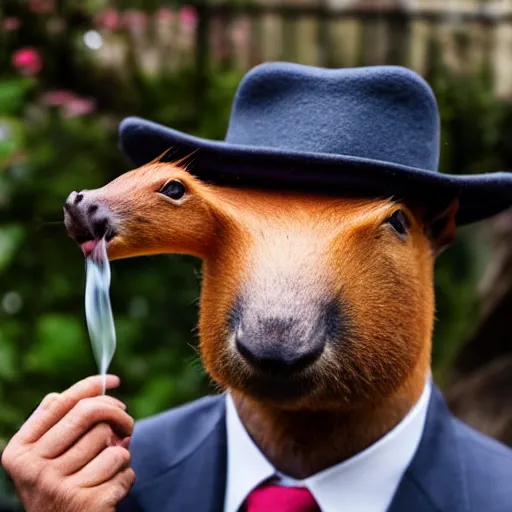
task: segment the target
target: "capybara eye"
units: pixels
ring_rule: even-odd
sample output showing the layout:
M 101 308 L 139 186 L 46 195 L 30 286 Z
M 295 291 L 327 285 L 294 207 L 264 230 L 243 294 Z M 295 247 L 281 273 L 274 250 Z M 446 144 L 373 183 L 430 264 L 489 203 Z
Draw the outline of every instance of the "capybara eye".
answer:
M 185 195 L 186 191 L 186 187 L 181 181 L 177 180 L 172 180 L 165 184 L 165 185 L 160 191 L 160 193 L 165 195 L 171 199 L 175 200 L 179 200 Z
M 403 210 L 397 210 L 388 218 L 386 222 L 394 229 L 399 236 L 403 237 L 407 236 L 409 223 L 407 217 Z

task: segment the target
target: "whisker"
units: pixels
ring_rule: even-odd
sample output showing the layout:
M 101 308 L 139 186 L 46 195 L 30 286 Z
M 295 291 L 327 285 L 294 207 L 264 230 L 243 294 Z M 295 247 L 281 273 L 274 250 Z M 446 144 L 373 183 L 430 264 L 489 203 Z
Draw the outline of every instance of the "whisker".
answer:
M 63 220 L 57 221 L 46 221 L 37 219 L 33 221 L 28 223 L 29 226 L 32 226 L 32 229 L 39 230 L 45 228 L 64 227 L 64 222 Z
M 194 161 L 189 159 L 200 150 L 197 148 L 190 153 L 180 159 L 171 163 L 175 164 L 174 165 L 182 167 L 186 170 L 188 171 L 188 166 Z
M 195 351 L 197 355 L 200 355 L 200 352 L 198 348 L 192 344 L 191 343 L 187 343 L 188 346 L 194 350 L 194 353 Z
M 165 158 L 173 153 L 177 153 L 177 149 L 175 146 L 171 146 L 168 148 L 159 155 L 152 160 L 148 165 L 159 163 L 163 162 L 164 158 Z
M 55 225 L 63 225 L 64 223 L 64 221 L 62 220 L 60 221 L 37 221 L 38 224 L 42 226 Z

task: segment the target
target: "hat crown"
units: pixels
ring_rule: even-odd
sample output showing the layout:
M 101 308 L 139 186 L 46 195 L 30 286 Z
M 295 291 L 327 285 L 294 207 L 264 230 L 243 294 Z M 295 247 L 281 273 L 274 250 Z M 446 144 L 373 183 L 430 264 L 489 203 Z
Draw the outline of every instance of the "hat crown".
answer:
M 253 68 L 243 79 L 236 94 L 225 142 L 243 146 L 258 146 L 288 152 L 322 153 L 376 160 L 437 172 L 439 157 L 439 114 L 434 94 L 426 82 L 416 72 L 397 66 L 379 66 L 345 69 L 326 69 L 287 63 L 266 63 Z

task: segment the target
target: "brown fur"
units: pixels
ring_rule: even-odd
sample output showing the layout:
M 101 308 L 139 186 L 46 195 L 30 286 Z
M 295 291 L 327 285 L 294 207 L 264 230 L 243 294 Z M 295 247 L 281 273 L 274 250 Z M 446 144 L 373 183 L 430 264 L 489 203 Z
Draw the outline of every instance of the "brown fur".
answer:
M 339 198 L 301 193 L 239 189 L 207 185 L 176 165 L 155 162 L 121 176 L 101 189 L 88 192 L 89 200 L 100 202 L 110 209 L 117 236 L 109 243 L 108 252 L 112 259 L 159 253 L 189 253 L 204 260 L 199 328 L 201 356 L 206 369 L 218 386 L 231 389 L 241 418 L 252 437 L 277 468 L 294 477 L 305 477 L 360 452 L 395 426 L 420 397 L 429 368 L 434 311 L 433 266 L 436 253 L 451 240 L 455 226 L 456 201 L 444 214 L 427 225 L 421 209 L 384 199 Z M 255 372 L 235 348 L 229 322 L 236 300 L 242 296 L 249 314 L 260 315 L 277 310 L 289 311 L 305 319 L 304 325 L 314 324 L 323 303 L 333 300 L 343 317 L 343 324 L 317 361 L 295 378 L 297 389 L 305 390 L 283 399 L 260 390 L 262 376 Z M 400 207 L 407 213 L 410 223 L 408 238 L 402 240 L 385 221 Z M 157 192 L 172 178 L 183 181 L 188 191 L 183 199 L 175 203 Z

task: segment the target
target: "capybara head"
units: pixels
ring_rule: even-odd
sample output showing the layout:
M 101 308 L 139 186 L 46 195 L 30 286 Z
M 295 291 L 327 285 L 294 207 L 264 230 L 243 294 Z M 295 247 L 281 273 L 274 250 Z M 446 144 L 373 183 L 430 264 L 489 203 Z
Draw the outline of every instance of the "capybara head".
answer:
M 455 227 L 456 200 L 437 217 L 430 218 L 416 205 L 388 199 L 341 197 L 313 193 L 228 187 L 205 184 L 179 165 L 157 161 L 125 174 L 100 189 L 70 194 L 64 207 L 67 230 L 87 255 L 102 236 L 108 239 L 108 254 L 111 259 L 158 253 L 187 253 L 201 258 L 204 263 L 199 328 L 201 357 L 208 373 L 219 386 L 232 389 L 263 402 L 287 409 L 350 409 L 377 402 L 422 379 L 428 373 L 434 313 L 433 266 L 436 254 L 451 241 Z

